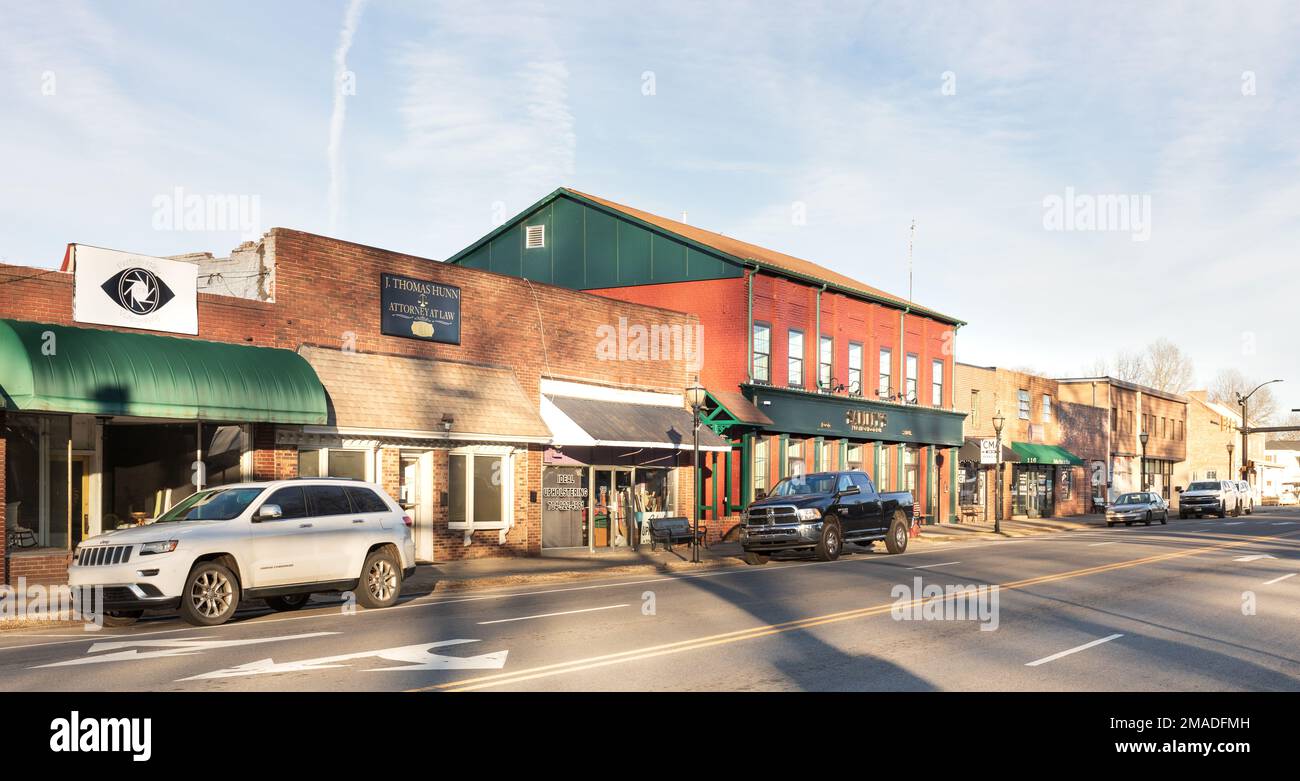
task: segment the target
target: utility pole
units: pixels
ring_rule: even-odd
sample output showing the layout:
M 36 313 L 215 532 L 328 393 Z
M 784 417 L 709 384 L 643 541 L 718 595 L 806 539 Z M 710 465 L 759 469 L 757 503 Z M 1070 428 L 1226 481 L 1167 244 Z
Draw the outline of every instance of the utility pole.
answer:
M 914 300 L 913 285 L 913 248 L 916 225 L 916 221 L 914 217 L 910 225 L 909 237 L 908 262 L 908 268 L 909 284 L 908 288 L 909 292 L 908 298 L 909 302 Z
M 1248 437 L 1249 433 L 1248 414 L 1248 401 L 1255 393 L 1266 385 L 1282 382 L 1282 379 L 1275 379 L 1260 384 L 1246 395 L 1237 394 L 1239 404 L 1241 408 L 1242 463 L 1241 472 L 1241 479 L 1249 483 L 1249 446 Z

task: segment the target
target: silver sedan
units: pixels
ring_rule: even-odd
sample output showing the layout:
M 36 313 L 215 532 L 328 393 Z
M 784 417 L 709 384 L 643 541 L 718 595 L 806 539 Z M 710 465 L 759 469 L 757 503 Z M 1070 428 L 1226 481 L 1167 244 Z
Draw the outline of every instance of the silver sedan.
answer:
M 1117 523 L 1124 523 L 1127 527 L 1140 522 L 1148 526 L 1156 519 L 1162 524 L 1168 524 L 1168 505 L 1158 494 L 1147 492 L 1134 492 L 1124 494 L 1108 507 L 1106 515 L 1107 526 L 1112 527 Z

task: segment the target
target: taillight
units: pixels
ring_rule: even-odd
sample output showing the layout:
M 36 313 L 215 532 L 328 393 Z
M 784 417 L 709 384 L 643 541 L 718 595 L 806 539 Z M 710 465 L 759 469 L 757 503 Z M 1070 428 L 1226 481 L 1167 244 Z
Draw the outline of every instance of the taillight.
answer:
M 408 515 L 404 515 L 402 519 L 403 522 L 406 527 L 413 527 L 413 522 L 412 518 Z

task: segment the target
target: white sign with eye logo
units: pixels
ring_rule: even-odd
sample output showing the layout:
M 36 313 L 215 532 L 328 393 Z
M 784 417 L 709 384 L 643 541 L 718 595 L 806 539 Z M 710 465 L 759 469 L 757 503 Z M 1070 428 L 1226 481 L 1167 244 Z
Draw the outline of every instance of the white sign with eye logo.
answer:
M 74 271 L 74 321 L 79 322 L 187 334 L 197 334 L 197 268 L 195 264 L 82 245 L 74 244 L 69 247 L 64 269 Z

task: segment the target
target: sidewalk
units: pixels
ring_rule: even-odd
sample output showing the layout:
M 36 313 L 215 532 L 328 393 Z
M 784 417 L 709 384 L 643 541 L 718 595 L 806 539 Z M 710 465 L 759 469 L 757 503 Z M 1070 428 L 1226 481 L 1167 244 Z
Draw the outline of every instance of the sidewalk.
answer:
M 945 542 L 974 539 L 986 536 L 990 537 L 1015 538 L 1048 533 L 1100 527 L 1105 527 L 1105 518 L 1103 514 L 1092 514 L 1063 518 L 1018 519 L 1001 521 L 1001 535 L 994 535 L 994 524 L 981 522 L 956 524 L 942 524 L 923 526 L 921 539 L 930 541 Z

